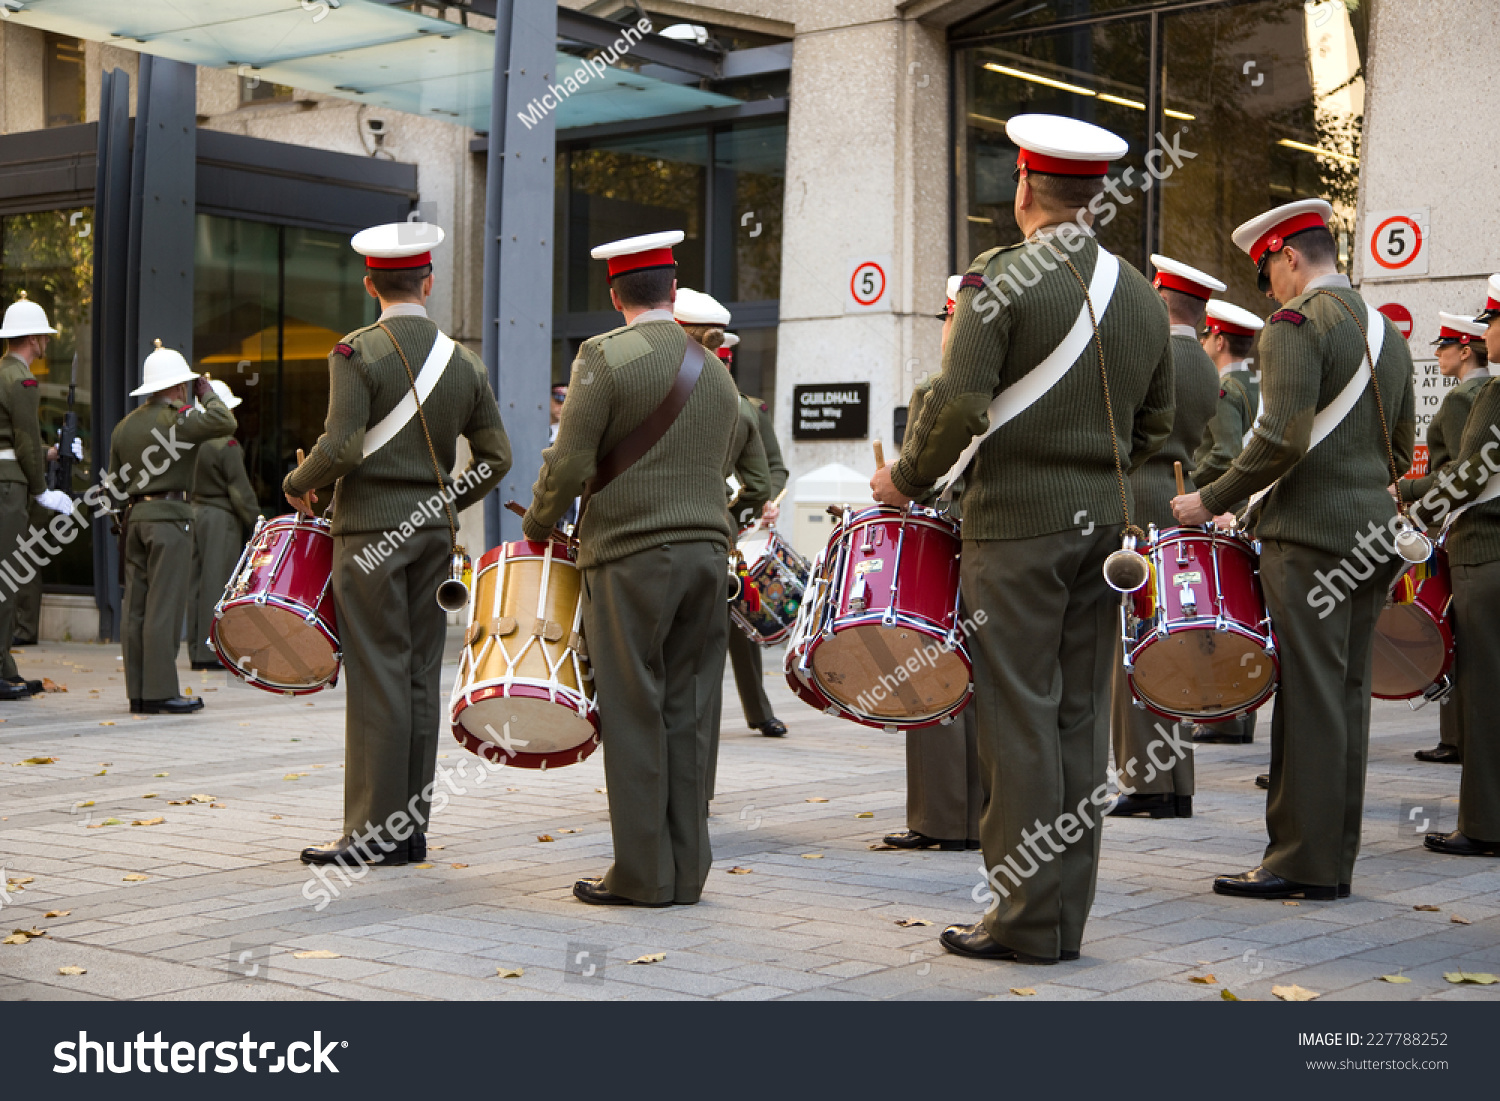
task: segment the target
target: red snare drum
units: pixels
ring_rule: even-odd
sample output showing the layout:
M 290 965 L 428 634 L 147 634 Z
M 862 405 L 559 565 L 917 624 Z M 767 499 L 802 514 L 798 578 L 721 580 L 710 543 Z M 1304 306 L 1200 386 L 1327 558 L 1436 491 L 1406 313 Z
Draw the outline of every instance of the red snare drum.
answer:
M 1408 567 L 1396 584 L 1425 564 L 1431 575 L 1424 580 L 1414 581 L 1416 596 L 1411 603 L 1388 603 L 1377 620 L 1373 643 L 1372 696 L 1389 700 L 1420 700 L 1414 706 L 1445 697 L 1452 689 L 1450 675 L 1454 661 L 1455 641 L 1449 613 L 1452 599 L 1452 582 L 1448 556 L 1440 540 L 1429 563 Z
M 1187 722 L 1211 722 L 1229 718 L 1260 706 L 1273 693 L 1279 677 L 1279 660 L 1259 580 L 1257 545 L 1242 534 L 1206 528 L 1151 529 L 1147 553 L 1154 576 L 1142 590 L 1125 597 L 1122 608 L 1125 666 L 1133 698 L 1158 715 Z
M 889 729 L 921 727 L 950 721 L 967 703 L 971 693 L 970 666 L 959 622 L 959 538 L 957 525 L 936 512 L 912 506 L 905 510 L 876 506 L 856 512 L 846 509 L 827 546 L 818 558 L 788 646 L 784 669 L 793 692 L 812 706 L 863 725 Z
M 329 521 L 295 514 L 259 521 L 215 609 L 209 640 L 225 665 L 250 685 L 271 692 L 289 695 L 310 694 L 335 684 L 342 660 L 331 581 L 333 545 Z

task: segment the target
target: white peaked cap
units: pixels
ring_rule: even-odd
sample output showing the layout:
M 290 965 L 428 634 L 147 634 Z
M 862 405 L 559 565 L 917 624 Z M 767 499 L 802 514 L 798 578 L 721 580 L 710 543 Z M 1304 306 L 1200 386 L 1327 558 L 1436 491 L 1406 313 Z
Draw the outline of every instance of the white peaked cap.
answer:
M 673 309 L 674 318 L 680 323 L 685 324 L 724 327 L 730 324 L 731 318 L 729 311 L 710 295 L 687 288 L 678 288 Z
M 1159 288 L 1164 287 L 1207 300 L 1214 293 L 1221 293 L 1227 290 L 1227 285 L 1213 276 L 1181 262 L 1159 254 L 1150 254 L 1150 263 L 1158 270 L 1152 285 Z
M 946 298 L 948 303 L 952 303 L 956 302 L 956 296 L 959 291 L 963 276 L 958 274 L 949 276 L 946 282 Z
M 736 346 L 740 343 L 740 338 L 737 334 L 731 333 L 725 333 L 721 347 L 726 348 L 732 348 Z
M 215 393 L 228 408 L 233 409 L 241 404 L 243 399 L 235 396 L 229 385 L 218 379 L 210 379 L 210 384 Z
M 1033 113 L 1014 116 L 1005 123 L 1006 135 L 1020 150 L 1017 163 L 1037 172 L 1081 176 L 1104 176 L 1107 170 L 1107 162 L 1123 157 L 1130 148 L 1125 139 L 1099 126 L 1066 116 Z
M 1439 310 L 1440 326 L 1440 335 L 1430 343 L 1434 345 L 1447 342 L 1469 343 L 1475 338 L 1481 338 L 1485 335 L 1486 325 L 1475 321 L 1468 317 Z
M 1500 273 L 1490 275 L 1487 286 L 1487 302 L 1485 306 L 1474 319 L 1476 322 L 1486 324 L 1500 316 Z
M 1231 303 L 1211 298 L 1206 305 L 1209 331 L 1227 332 L 1231 335 L 1253 335 L 1265 326 L 1261 318 L 1247 310 Z
M 421 267 L 431 263 L 430 250 L 444 241 L 445 235 L 441 227 L 430 223 L 413 221 L 404 221 L 372 227 L 361 231 L 351 238 L 351 247 L 358 253 L 366 257 L 368 266 L 375 269 L 391 269 L 396 270 Z
M 1258 264 L 1265 251 L 1278 252 L 1284 240 L 1292 234 L 1321 225 L 1326 226 L 1332 214 L 1332 206 L 1323 199 L 1306 199 L 1284 204 L 1246 221 L 1232 232 L 1232 242 Z
M 158 338 L 155 350 L 146 357 L 143 367 L 143 384 L 129 394 L 136 397 L 154 394 L 178 384 L 193 381 L 197 376 L 182 355 L 174 349 L 164 348 Z
M 55 335 L 58 331 L 49 326 L 45 311 L 41 306 L 27 298 L 25 291 L 21 291 L 18 300 L 5 309 L 3 320 L 0 324 L 0 339 L 13 339 L 31 335 Z

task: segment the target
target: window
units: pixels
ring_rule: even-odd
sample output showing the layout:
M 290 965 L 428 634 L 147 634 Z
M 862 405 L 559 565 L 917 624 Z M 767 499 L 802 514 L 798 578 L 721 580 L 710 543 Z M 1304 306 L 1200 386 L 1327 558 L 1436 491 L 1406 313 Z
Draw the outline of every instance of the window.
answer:
M 253 75 L 242 75 L 239 79 L 240 101 L 241 106 L 258 103 L 277 102 L 287 102 L 291 100 L 294 90 L 289 86 L 263 81 Z
M 80 39 L 47 33 L 44 36 L 44 108 L 47 127 L 75 125 L 85 121 L 84 47 Z

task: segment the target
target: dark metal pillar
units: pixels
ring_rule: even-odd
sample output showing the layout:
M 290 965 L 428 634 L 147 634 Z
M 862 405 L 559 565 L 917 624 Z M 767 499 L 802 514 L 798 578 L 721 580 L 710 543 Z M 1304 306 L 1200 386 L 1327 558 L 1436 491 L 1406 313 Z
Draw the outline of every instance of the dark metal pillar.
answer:
M 548 437 L 548 389 L 551 380 L 555 121 L 552 111 L 529 127 L 515 116 L 551 90 L 556 55 L 557 11 L 555 5 L 498 0 L 496 7 L 496 51 L 486 190 L 483 354 L 512 445 L 515 464 L 495 494 L 485 502 L 486 544 L 520 538 L 520 519 L 499 506 L 511 498 L 527 505 Z

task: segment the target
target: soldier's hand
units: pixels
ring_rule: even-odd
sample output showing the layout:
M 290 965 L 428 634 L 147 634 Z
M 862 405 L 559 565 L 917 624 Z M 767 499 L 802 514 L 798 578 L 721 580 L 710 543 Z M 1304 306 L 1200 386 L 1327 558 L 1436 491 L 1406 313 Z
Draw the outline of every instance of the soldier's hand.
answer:
M 762 518 L 768 525 L 773 523 L 778 519 L 780 511 L 779 506 L 773 501 L 769 501 L 763 506 L 762 513 Z
M 298 512 L 309 517 L 315 516 L 314 506 L 318 499 L 314 490 L 309 490 L 304 496 L 298 497 L 286 492 L 285 497 L 289 504 Z
M 1213 519 L 1212 513 L 1202 505 L 1200 492 L 1194 492 L 1185 495 L 1174 497 L 1171 502 L 1173 514 L 1179 523 L 1188 526 L 1204 524 Z
M 887 465 L 879 468 L 875 473 L 870 482 L 872 494 L 877 502 L 894 507 L 904 507 L 910 503 L 912 499 L 906 496 L 895 486 L 890 473 L 891 467 Z
M 47 451 L 46 456 L 46 461 L 51 462 L 55 461 L 58 457 L 58 450 L 56 446 L 50 446 Z
M 194 381 L 194 395 L 199 398 L 206 398 L 213 393 L 209 378 L 206 374 L 199 374 Z

